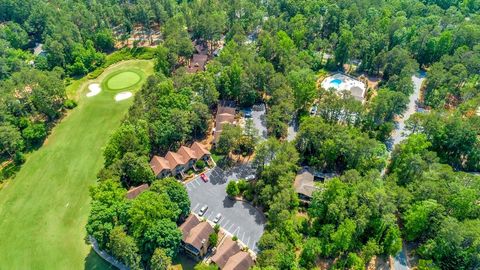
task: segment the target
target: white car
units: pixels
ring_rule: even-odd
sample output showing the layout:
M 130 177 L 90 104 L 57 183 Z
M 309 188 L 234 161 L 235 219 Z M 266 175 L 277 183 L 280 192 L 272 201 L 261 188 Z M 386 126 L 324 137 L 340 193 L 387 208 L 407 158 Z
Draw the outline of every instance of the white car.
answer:
M 207 210 L 208 208 L 207 204 L 206 206 L 205 204 L 199 211 L 198 215 L 201 216 L 203 216 Z
M 222 216 L 219 212 L 214 219 L 213 221 L 214 223 L 218 223 L 220 220 Z
M 251 181 L 255 179 L 255 175 L 249 175 L 245 177 L 246 182 L 247 181 Z

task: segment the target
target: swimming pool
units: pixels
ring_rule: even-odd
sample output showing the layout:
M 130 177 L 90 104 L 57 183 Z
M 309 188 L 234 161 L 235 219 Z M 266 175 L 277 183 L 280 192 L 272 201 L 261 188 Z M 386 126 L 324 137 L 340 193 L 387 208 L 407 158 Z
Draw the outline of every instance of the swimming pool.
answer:
M 334 79 L 330 81 L 330 84 L 335 87 L 338 88 L 342 82 L 342 80 L 338 79 Z

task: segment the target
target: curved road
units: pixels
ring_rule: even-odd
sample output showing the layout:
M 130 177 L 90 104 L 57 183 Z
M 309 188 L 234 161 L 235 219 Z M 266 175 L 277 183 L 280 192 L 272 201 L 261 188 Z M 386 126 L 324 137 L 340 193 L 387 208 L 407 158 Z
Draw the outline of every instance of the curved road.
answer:
M 425 72 L 420 72 L 417 74 L 412 76 L 412 81 L 414 85 L 414 90 L 413 94 L 411 94 L 409 98 L 409 102 L 406 110 L 401 118 L 397 122 L 396 128 L 392 134 L 392 141 L 391 150 L 397 144 L 404 140 L 408 135 L 406 131 L 405 121 L 413 114 L 416 112 L 416 102 L 420 97 L 420 92 L 422 84 L 425 79 Z
M 420 97 L 420 92 L 422 84 L 425 79 L 426 74 L 420 71 L 420 72 L 412 76 L 412 81 L 414 85 L 414 90 L 413 94 L 409 98 L 409 102 L 406 110 L 401 118 L 399 118 L 396 124 L 396 128 L 392 134 L 390 152 L 393 150 L 394 146 L 404 140 L 408 135 L 406 129 L 405 122 L 410 116 L 416 112 L 416 102 Z M 406 246 L 403 241 L 401 252 L 394 256 L 394 263 L 393 270 L 410 270 L 408 259 L 406 255 L 407 253 Z

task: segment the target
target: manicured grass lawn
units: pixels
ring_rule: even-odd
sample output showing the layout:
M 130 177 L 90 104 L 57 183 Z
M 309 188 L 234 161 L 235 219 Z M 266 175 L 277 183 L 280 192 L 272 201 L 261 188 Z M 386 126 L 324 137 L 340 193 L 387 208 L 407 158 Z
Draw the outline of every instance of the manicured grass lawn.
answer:
M 103 91 L 93 97 L 85 98 L 86 87 L 90 82 L 84 82 L 81 86 L 78 106 L 56 126 L 44 145 L 37 151 L 32 153 L 14 179 L 9 181 L 0 192 L 0 269 L 108 269 L 109 265 L 98 257 L 84 241 L 86 235 L 85 226 L 90 208 L 89 201 L 89 187 L 96 182 L 96 175 L 103 163 L 102 149 L 111 133 L 118 125 L 132 102 L 133 98 L 119 102 L 114 101 L 115 92 Z M 142 79 L 153 72 L 153 65 L 151 61 L 134 60 L 120 63 L 97 78 L 95 82 L 100 82 L 109 74 L 123 68 L 130 68 L 143 71 Z M 142 84 L 138 84 L 129 91 L 137 91 Z
M 130 71 L 120 71 L 120 72 L 112 75 L 106 78 L 106 86 L 111 90 L 118 90 L 123 89 L 134 86 L 136 84 L 142 79 L 140 75 L 136 72 Z

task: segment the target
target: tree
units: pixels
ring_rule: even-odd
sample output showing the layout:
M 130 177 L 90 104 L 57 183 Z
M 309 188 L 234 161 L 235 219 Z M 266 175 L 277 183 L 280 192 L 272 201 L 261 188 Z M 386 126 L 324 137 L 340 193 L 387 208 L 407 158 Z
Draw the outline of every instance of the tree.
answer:
M 475 269 L 478 265 L 478 250 L 480 247 L 479 241 L 480 237 L 480 220 L 478 219 L 459 222 L 453 218 L 446 218 L 439 228 L 435 237 L 430 241 L 420 247 L 420 253 L 428 259 L 432 259 L 438 267 L 438 269 Z
M 217 144 L 217 151 L 220 153 L 224 154 L 228 154 L 233 151 L 237 149 L 238 145 L 238 142 L 242 136 L 242 131 L 241 127 L 229 124 L 224 124 L 222 130 L 219 140 Z
M 161 180 L 155 181 L 150 188 L 151 191 L 159 192 L 165 192 L 169 197 L 171 201 L 177 204 L 181 211 L 181 216 L 186 217 L 190 212 L 190 202 L 187 191 L 186 192 L 185 186 L 172 177 L 168 177 Z
M 0 38 L 3 39 L 7 40 L 13 48 L 20 49 L 25 48 L 29 41 L 28 33 L 18 24 L 12 21 L 7 21 L 0 29 Z
M 348 169 L 355 169 L 363 173 L 373 169 L 381 170 L 385 165 L 387 156 L 385 146 L 378 141 L 369 138 L 368 135 L 355 128 L 336 124 L 328 124 L 318 117 L 312 117 L 303 121 L 297 135 L 296 145 L 299 152 L 310 166 L 314 166 L 320 169 L 327 170 L 341 171 Z
M 114 227 L 118 225 L 119 218 L 124 214 L 126 205 L 125 198 L 126 190 L 121 187 L 119 182 L 111 180 L 105 180 L 90 189 L 90 195 L 92 199 L 92 205 L 86 228 L 87 229 L 87 233 L 95 238 L 102 249 L 106 249 L 110 237 L 110 233 Z
M 144 261 L 149 261 L 157 248 L 161 248 L 167 256 L 171 258 L 175 257 L 180 248 L 180 243 L 182 239 L 182 233 L 177 227 L 176 223 L 168 219 L 160 219 L 152 221 L 146 223 L 146 227 L 143 233 L 137 237 L 137 243 L 141 251 L 141 254 Z
M 148 153 L 150 148 L 150 140 L 147 131 L 147 123 L 141 120 L 135 123 L 125 123 L 120 126 L 113 134 L 110 138 L 104 150 L 105 166 L 109 166 L 111 164 L 117 159 L 122 159 L 124 154 L 128 153 L 126 152 L 136 153 L 140 155 Z
M 43 142 L 47 135 L 47 131 L 45 125 L 42 123 L 36 123 L 34 124 L 29 124 L 22 132 L 22 136 L 26 142 L 28 146 L 28 148 L 32 148 L 33 147 L 38 146 Z
M 294 95 L 295 99 L 295 108 L 304 110 L 308 109 L 307 105 L 311 103 L 316 94 L 316 79 L 314 74 L 312 70 L 308 69 L 302 69 L 300 70 L 296 70 L 289 73 L 288 78 L 289 83 L 293 90 Z
M 351 31 L 347 29 L 341 29 L 340 35 L 339 42 L 335 50 L 335 60 L 338 66 L 342 66 L 344 64 L 348 61 L 350 57 L 350 53 L 354 39 Z
M 301 266 L 307 269 L 310 269 L 315 267 L 315 263 L 321 251 L 321 242 L 316 238 L 312 237 L 307 239 L 306 243 L 304 244 L 302 252 L 300 256 L 299 263 Z
M 397 176 L 398 184 L 405 185 L 411 182 L 416 178 L 429 169 L 432 164 L 438 161 L 435 153 L 428 150 L 431 145 L 424 134 L 412 134 L 405 140 L 396 146 L 392 153 L 392 161 L 389 167 L 389 171 Z
M 110 239 L 108 247 L 112 255 L 130 268 L 133 269 L 141 269 L 139 251 L 135 243 L 134 239 L 130 236 L 126 234 L 122 227 L 116 227 L 112 229 L 110 235 Z
M 171 265 L 171 258 L 167 256 L 164 250 L 160 248 L 156 248 L 154 252 L 151 259 L 150 264 L 150 269 L 155 270 L 168 270 Z
M 113 166 L 118 166 L 118 171 L 120 179 L 124 187 L 129 188 L 133 186 L 137 186 L 144 183 L 150 184 L 155 177 L 152 171 L 148 162 L 147 157 L 143 156 L 139 156 L 131 152 L 127 152 L 120 161 L 116 162 Z
M 105 52 L 111 52 L 115 47 L 115 41 L 112 33 L 111 30 L 107 29 L 102 29 L 95 33 L 94 41 L 95 43 L 95 47 L 99 50 Z
M 207 106 L 211 107 L 218 103 L 219 93 L 216 88 L 214 80 L 210 73 L 203 72 L 199 72 L 194 74 L 192 78 L 192 83 L 191 85 L 192 89 L 202 97 L 203 101 Z
M 227 184 L 226 191 L 227 195 L 233 198 L 239 195 L 240 192 L 238 187 L 235 181 L 231 181 Z
M 154 228 L 155 223 L 164 219 L 176 222 L 180 214 L 179 206 L 171 202 L 167 194 L 163 193 L 158 193 L 150 191 L 145 191 L 139 195 L 136 199 L 131 202 L 131 206 L 128 210 L 129 221 L 130 225 L 129 228 L 135 238 L 140 238 L 150 228 Z M 153 247 L 151 250 L 152 254 L 154 250 Z
M 219 269 L 216 265 L 212 264 L 207 264 L 203 262 L 199 262 L 201 263 L 196 264 L 194 268 L 194 270 L 217 270 Z
M 425 200 L 412 205 L 410 209 L 408 209 L 404 216 L 405 222 L 405 227 L 407 239 L 411 241 L 416 240 L 423 240 L 430 237 L 434 235 L 437 230 L 440 229 L 440 225 L 444 218 L 444 207 L 436 202 L 435 200 Z
M 166 47 L 160 44 L 161 45 L 158 45 L 155 51 L 155 67 L 154 65 L 155 70 L 162 73 L 166 76 L 170 76 L 170 75 L 174 68 L 176 64 L 177 57 Z
M 24 144 L 22 138 L 19 131 L 13 125 L 7 124 L 2 124 L 0 127 L 0 154 L 8 154 L 11 158 L 18 152 L 22 151 Z

